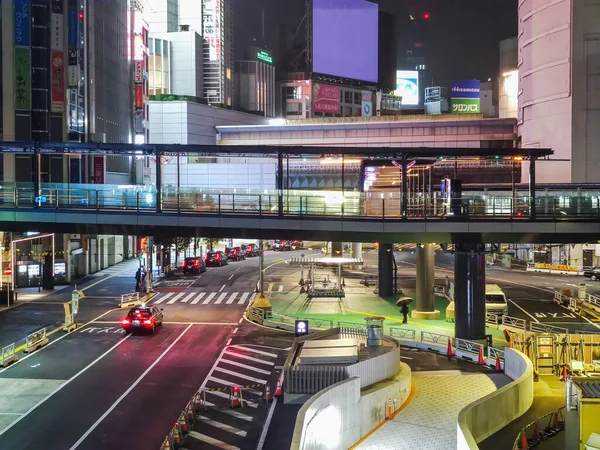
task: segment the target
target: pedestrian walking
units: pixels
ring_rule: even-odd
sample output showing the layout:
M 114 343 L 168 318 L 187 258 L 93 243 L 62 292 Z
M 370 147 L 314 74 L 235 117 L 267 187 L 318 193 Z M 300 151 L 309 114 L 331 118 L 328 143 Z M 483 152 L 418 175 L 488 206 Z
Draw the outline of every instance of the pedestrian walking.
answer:
M 136 292 L 140 291 L 140 284 L 142 279 L 142 275 L 141 268 L 138 268 L 135 275 L 136 285 L 135 290 Z
M 403 320 L 402 322 L 403 324 L 407 324 L 408 322 L 408 318 L 409 308 L 407 304 L 405 303 L 404 302 L 401 306 L 401 310 L 400 310 L 403 316 Z

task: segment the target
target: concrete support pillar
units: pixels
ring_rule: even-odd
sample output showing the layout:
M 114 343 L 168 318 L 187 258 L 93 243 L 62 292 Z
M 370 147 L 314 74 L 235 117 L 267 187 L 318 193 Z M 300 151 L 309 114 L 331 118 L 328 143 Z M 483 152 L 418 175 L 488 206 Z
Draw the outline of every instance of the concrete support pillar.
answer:
M 435 282 L 434 265 L 434 259 L 435 257 L 433 244 L 425 243 L 427 244 L 417 244 L 417 264 L 416 275 L 417 279 L 416 292 L 416 308 L 412 312 L 412 317 L 416 319 L 427 319 L 434 320 L 440 318 L 440 311 L 435 309 L 435 303 L 434 286 Z
M 354 241 L 351 245 L 352 254 L 351 255 L 352 258 L 356 258 L 358 259 L 362 258 L 362 243 L 354 243 Z M 358 266 L 354 266 L 353 269 L 356 270 L 362 269 L 362 267 Z
M 343 243 L 341 242 L 332 242 L 331 245 L 331 256 L 334 257 L 342 257 L 343 255 Z
M 475 341 L 481 341 L 485 339 L 486 332 L 485 315 L 485 257 L 483 244 L 455 244 L 455 333 L 455 337 Z
M 394 259 L 393 250 L 393 244 L 389 244 L 379 243 L 378 260 L 378 292 L 380 297 L 389 297 L 393 295 L 393 257 Z

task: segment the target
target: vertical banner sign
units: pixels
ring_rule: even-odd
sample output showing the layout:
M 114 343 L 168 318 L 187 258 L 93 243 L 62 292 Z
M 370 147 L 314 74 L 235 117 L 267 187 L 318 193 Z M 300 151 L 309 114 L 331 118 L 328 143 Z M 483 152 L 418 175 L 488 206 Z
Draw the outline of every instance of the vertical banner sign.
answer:
M 65 74 L 64 53 L 61 51 L 52 51 L 52 65 L 51 84 L 52 88 L 51 95 L 51 108 L 52 112 L 61 112 L 64 110 L 65 92 Z
M 206 0 L 205 2 L 203 14 L 203 36 L 209 46 L 209 61 L 218 61 L 217 47 L 218 33 L 216 3 L 219 0 Z
M 15 69 L 14 73 L 15 93 L 15 110 L 31 110 L 31 73 L 30 52 L 30 48 L 15 47 L 14 51 L 15 57 Z
M 29 0 L 14 0 L 14 41 L 16 46 L 30 47 L 30 23 Z
M 79 68 L 77 64 L 78 62 L 78 49 L 69 49 L 68 52 L 69 56 L 68 65 L 68 88 L 77 88 L 79 81 Z
M 143 82 L 143 61 L 135 61 L 134 64 L 134 82 L 137 84 L 142 84 Z
M 143 86 L 139 85 L 135 87 L 135 109 L 139 109 L 143 108 Z
M 78 26 L 77 11 L 74 9 L 69 9 L 68 16 L 68 44 L 69 48 L 78 48 L 78 41 L 77 37 L 78 33 Z
M 64 36 L 63 15 L 61 14 L 51 13 L 51 51 L 64 51 Z
M 144 125 L 143 127 L 144 121 L 144 111 L 143 109 L 139 109 L 135 111 L 134 116 L 134 132 L 137 134 L 143 134 L 144 130 Z
M 104 156 L 94 156 L 93 161 L 94 184 L 104 184 Z
M 452 87 L 451 110 L 452 114 L 480 114 L 480 80 L 459 80 L 457 81 L 453 81 Z
M 362 101 L 362 117 L 372 117 L 373 104 L 372 103 L 372 95 L 373 95 L 371 91 L 362 91 L 361 95 Z

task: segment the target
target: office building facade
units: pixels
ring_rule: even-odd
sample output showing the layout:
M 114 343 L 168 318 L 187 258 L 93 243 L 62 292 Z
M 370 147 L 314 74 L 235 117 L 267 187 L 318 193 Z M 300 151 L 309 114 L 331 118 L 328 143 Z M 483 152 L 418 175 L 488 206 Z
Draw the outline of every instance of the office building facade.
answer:
M 235 109 L 271 117 L 275 117 L 275 68 L 271 54 L 265 50 L 255 47 L 251 47 L 248 51 L 245 60 L 235 61 L 234 72 L 235 90 L 234 88 Z

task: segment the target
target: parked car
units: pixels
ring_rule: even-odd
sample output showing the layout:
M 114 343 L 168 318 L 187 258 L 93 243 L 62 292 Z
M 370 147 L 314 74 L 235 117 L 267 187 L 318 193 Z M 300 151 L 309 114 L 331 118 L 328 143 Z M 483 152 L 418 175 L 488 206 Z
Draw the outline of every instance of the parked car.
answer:
M 584 276 L 589 278 L 593 281 L 599 280 L 600 278 L 600 267 L 593 267 L 593 268 L 586 270 L 584 270 L 583 274 Z
M 218 266 L 218 267 L 228 264 L 227 257 L 224 252 L 220 251 L 211 251 L 206 253 L 205 262 L 206 266 Z
M 183 274 L 185 275 L 189 273 L 193 273 L 198 274 L 202 273 L 206 271 L 206 265 L 204 261 L 201 257 L 188 257 L 184 259 L 182 267 Z
M 291 245 L 290 241 L 284 240 L 275 240 L 271 248 L 275 251 L 284 251 L 291 250 Z
M 297 240 L 292 240 L 294 241 L 289 241 L 292 250 L 296 250 L 302 248 L 303 246 L 303 241 Z
M 121 320 L 121 325 L 126 334 L 137 331 L 147 331 L 154 333 L 156 326 L 163 326 L 163 319 L 164 321 L 162 310 L 153 305 L 151 306 L 143 306 L 133 307 L 125 318 Z
M 245 256 L 250 257 L 259 256 L 259 246 L 256 244 L 245 244 L 241 245 L 241 250 L 245 251 Z
M 227 247 L 224 252 L 227 257 L 228 260 L 237 261 L 241 260 L 245 260 L 245 252 L 240 248 L 242 247 Z

